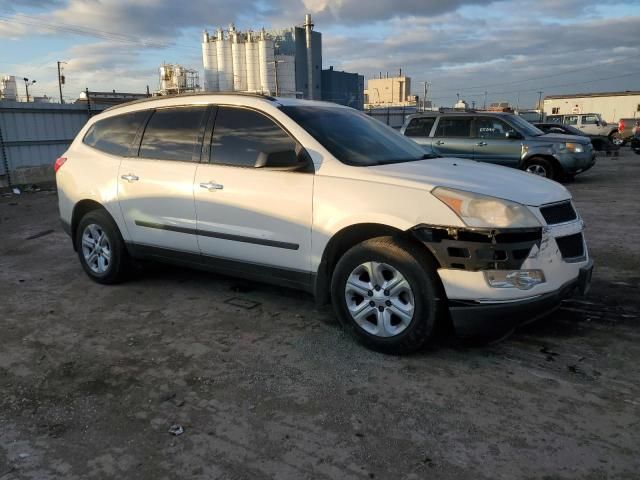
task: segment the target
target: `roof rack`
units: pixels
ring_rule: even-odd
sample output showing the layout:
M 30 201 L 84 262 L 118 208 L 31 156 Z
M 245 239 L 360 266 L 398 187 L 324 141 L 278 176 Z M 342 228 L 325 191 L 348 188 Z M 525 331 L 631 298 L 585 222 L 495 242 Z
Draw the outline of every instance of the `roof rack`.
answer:
M 122 107 L 148 102 L 155 100 L 166 99 L 191 97 L 216 95 L 231 96 L 244 96 L 264 99 L 270 101 L 276 101 L 278 98 L 262 93 L 240 92 L 189 92 L 187 93 L 183 93 L 171 95 L 154 96 L 150 97 L 123 103 L 112 106 L 104 110 L 106 112 Z

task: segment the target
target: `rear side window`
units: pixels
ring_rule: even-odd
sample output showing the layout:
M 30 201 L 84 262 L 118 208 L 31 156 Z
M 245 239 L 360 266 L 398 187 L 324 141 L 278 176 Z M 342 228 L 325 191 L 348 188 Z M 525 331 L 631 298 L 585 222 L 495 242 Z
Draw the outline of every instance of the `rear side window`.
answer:
M 497 118 L 487 117 L 477 117 L 475 121 L 476 131 L 476 135 L 478 138 L 491 139 L 505 139 L 507 132 L 511 132 L 515 131 L 514 128 L 509 125 L 505 122 Z
M 416 118 L 412 119 L 407 127 L 404 132 L 405 136 L 414 137 L 428 137 L 435 122 L 435 117 L 426 117 L 422 118 Z
M 254 167 L 260 152 L 268 153 L 285 151 L 295 149 L 296 143 L 283 129 L 267 116 L 249 109 L 220 106 L 217 113 L 211 146 L 211 163 L 248 167 Z
M 187 107 L 163 108 L 155 111 L 146 126 L 142 139 L 139 152 L 139 157 L 163 160 L 188 161 L 199 161 L 201 148 L 201 142 L 207 109 L 206 105 Z
M 141 111 L 114 116 L 98 121 L 90 127 L 83 139 L 83 143 L 94 148 L 113 155 L 126 156 L 129 152 L 131 146 L 136 136 L 137 132 L 149 112 L 144 111 Z
M 471 117 L 441 117 L 436 130 L 435 135 L 437 137 L 470 137 L 471 133 Z

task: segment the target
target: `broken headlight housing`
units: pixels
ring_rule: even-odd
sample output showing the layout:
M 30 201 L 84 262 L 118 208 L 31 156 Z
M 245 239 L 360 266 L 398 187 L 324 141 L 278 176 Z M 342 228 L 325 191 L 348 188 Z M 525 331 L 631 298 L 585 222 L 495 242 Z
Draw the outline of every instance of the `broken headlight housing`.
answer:
M 540 223 L 532 212 L 524 205 L 511 201 L 470 192 L 442 187 L 436 187 L 431 193 L 445 204 L 469 227 L 490 228 L 526 228 L 541 227 Z

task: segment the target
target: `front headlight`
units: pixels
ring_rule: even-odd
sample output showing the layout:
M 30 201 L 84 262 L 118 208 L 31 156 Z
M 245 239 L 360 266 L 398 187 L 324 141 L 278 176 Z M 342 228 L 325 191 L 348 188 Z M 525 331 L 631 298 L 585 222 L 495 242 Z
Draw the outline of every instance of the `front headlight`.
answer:
M 442 187 L 437 187 L 431 191 L 433 195 L 447 205 L 468 227 L 495 228 L 516 228 L 539 227 L 540 223 L 531 211 L 525 206 L 518 203 L 485 195 Z
M 584 145 L 576 143 L 566 143 L 565 146 L 567 151 L 571 152 L 572 153 L 583 153 L 584 151 Z

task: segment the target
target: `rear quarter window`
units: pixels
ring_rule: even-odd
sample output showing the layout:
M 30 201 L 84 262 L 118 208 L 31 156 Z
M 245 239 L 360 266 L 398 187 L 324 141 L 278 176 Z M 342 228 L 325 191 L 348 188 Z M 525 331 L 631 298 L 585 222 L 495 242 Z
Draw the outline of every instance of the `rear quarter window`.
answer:
M 127 156 L 138 131 L 148 114 L 148 111 L 139 111 L 111 117 L 98 121 L 91 126 L 85 135 L 83 139 L 84 144 L 101 151 L 114 155 L 123 156 Z

